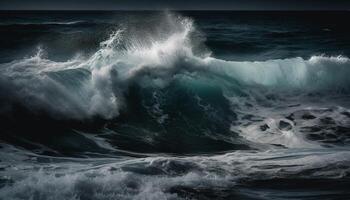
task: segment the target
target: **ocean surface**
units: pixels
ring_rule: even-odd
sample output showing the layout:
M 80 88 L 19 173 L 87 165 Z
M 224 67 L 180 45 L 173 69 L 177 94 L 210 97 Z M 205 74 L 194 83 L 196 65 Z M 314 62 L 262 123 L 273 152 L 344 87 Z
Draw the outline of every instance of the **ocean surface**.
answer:
M 200 199 L 278 199 L 318 199 L 350 199 L 350 31 L 349 26 L 350 12 L 273 12 L 171 11 L 0 11 L 0 200 L 47 200 Z

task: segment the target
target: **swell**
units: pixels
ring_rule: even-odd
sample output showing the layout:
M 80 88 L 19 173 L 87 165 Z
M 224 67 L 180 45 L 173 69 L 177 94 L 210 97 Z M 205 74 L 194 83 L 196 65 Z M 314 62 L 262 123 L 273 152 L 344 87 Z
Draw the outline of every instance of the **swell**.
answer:
M 47 22 L 40 22 L 34 23 L 36 22 L 28 23 L 23 22 L 13 23 L 0 23 L 0 27 L 3 28 L 34 28 L 52 26 L 83 26 L 96 25 L 98 24 L 94 22 L 80 21 L 49 21 Z

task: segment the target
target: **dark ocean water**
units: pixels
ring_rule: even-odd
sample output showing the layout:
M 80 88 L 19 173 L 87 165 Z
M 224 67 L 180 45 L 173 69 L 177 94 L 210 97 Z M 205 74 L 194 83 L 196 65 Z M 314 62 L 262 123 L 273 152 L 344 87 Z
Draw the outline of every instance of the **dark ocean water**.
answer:
M 123 11 L 115 12 L 99 11 L 0 11 L 0 199 L 228 199 L 349 199 L 350 170 L 350 30 L 347 25 L 350 12 L 229 12 L 223 11 L 141 12 Z

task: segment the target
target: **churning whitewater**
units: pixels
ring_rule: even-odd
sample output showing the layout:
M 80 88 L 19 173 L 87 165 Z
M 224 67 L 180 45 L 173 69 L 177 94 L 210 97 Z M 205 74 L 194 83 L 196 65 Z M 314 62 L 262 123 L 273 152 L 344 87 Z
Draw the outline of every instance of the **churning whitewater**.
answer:
M 333 195 L 340 199 L 346 199 L 350 194 L 347 190 L 350 180 L 350 108 L 350 59 L 345 55 L 314 54 L 308 57 L 300 56 L 259 60 L 238 61 L 216 57 L 207 44 L 206 26 L 215 26 L 212 24 L 197 26 L 191 18 L 172 13 L 162 13 L 148 21 L 150 28 L 140 28 L 121 23 L 114 26 L 109 35 L 94 52 L 85 54 L 78 52 L 67 60 L 52 59 L 41 43 L 35 56 L 27 56 L 0 64 L 0 112 L 2 127 L 0 161 L 0 199 L 231 199 L 326 199 Z M 66 22 L 35 22 L 19 26 L 82 28 L 96 25 L 79 19 Z M 0 26 L 16 26 L 14 21 Z

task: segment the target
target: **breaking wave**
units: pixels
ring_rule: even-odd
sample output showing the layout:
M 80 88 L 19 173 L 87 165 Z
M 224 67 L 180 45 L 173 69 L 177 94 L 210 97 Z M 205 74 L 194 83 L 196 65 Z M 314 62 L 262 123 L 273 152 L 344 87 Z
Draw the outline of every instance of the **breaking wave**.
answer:
M 76 119 L 82 119 L 97 116 L 108 119 L 118 116 L 121 109 L 126 106 L 125 94 L 131 85 L 136 84 L 142 87 L 166 87 L 172 81 L 181 77 L 187 77 L 194 80 L 204 77 L 228 82 L 242 88 L 253 88 L 262 87 L 280 90 L 298 90 L 302 92 L 316 92 L 329 91 L 341 93 L 346 93 L 349 89 L 349 59 L 342 56 L 333 57 L 321 56 L 313 56 L 309 59 L 295 58 L 257 62 L 239 62 L 222 60 L 211 57 L 209 51 L 203 49 L 202 38 L 198 37 L 198 33 L 191 19 L 168 14 L 162 29 L 153 34 L 139 33 L 134 35 L 130 30 L 122 29 L 113 32 L 107 40 L 101 42 L 101 48 L 93 55 L 87 58 L 77 57 L 65 62 L 56 62 L 46 59 L 43 55 L 43 50 L 39 49 L 35 56 L 0 65 L 2 92 L 10 91 L 8 105 L 15 101 L 28 107 L 32 110 L 46 111 L 57 117 L 70 117 Z

